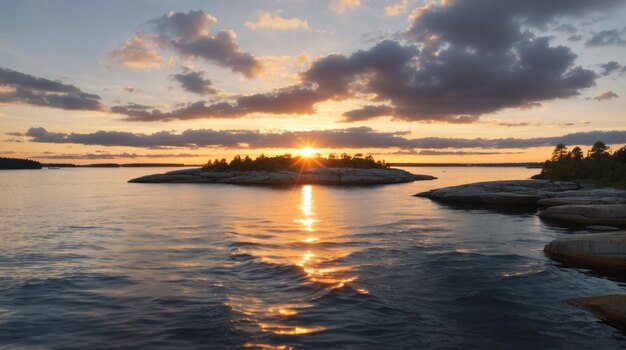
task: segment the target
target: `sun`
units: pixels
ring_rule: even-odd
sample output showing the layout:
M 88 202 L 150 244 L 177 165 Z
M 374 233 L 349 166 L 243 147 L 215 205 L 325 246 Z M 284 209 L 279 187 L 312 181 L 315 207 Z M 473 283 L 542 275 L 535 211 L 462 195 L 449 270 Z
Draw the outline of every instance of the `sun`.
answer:
M 310 147 L 305 147 L 301 149 L 300 149 L 299 153 L 304 157 L 312 157 L 316 152 L 316 150 Z

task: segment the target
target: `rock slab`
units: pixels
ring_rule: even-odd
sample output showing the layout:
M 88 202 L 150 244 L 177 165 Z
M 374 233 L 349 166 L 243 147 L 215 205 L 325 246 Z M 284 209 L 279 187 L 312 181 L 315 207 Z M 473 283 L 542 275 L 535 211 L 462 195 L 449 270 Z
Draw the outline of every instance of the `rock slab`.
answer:
M 586 234 L 577 234 L 555 240 L 544 246 L 544 252 L 548 254 L 554 260 L 575 266 L 585 268 L 592 268 L 622 270 L 626 270 L 626 232 L 620 231 L 621 232 Z
M 306 184 L 345 185 L 370 185 L 381 184 L 404 183 L 419 180 L 431 180 L 437 178 L 427 175 L 416 175 L 400 169 L 365 169 L 343 168 L 311 168 L 299 173 L 295 171 L 279 171 L 275 172 L 259 171 L 228 171 L 222 172 L 210 171 L 201 168 L 172 171 L 164 174 L 149 175 L 130 180 L 133 183 L 220 183 L 250 185 L 283 185 Z
M 555 182 L 547 180 L 514 180 L 512 181 L 493 181 L 468 184 L 432 190 L 416 194 L 416 196 L 451 202 L 482 204 L 495 204 L 519 206 L 537 206 L 539 200 L 547 198 L 557 197 L 561 193 L 570 193 L 581 188 L 578 184 L 570 182 Z M 624 200 L 626 203 L 626 191 L 624 191 Z
M 596 225 L 611 226 L 626 227 L 626 204 L 599 204 L 575 205 L 565 205 L 550 207 L 538 214 L 542 218 L 576 224 Z

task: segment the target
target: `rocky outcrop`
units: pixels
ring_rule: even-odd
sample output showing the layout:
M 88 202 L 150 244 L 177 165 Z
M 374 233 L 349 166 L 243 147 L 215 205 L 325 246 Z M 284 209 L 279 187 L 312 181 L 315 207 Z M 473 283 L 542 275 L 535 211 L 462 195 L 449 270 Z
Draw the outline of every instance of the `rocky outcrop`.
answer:
M 575 266 L 585 268 L 600 268 L 620 270 L 626 270 L 626 232 L 620 231 L 621 232 L 586 234 L 577 234 L 555 240 L 544 246 L 544 252 L 548 254 L 552 259 Z
M 173 171 L 163 174 L 150 175 L 130 180 L 129 182 L 138 183 L 220 183 L 250 185 L 282 185 L 305 184 L 348 185 L 366 185 L 400 183 L 410 182 L 418 180 L 431 180 L 436 178 L 428 175 L 416 175 L 400 169 L 365 169 L 343 168 L 311 168 L 299 173 L 295 171 L 279 171 L 275 172 L 259 171 L 227 171 L 223 172 L 209 171 L 201 169 L 189 169 Z
M 626 204 L 588 204 L 586 205 L 565 205 L 550 207 L 539 213 L 540 217 L 547 219 L 564 222 L 578 224 L 611 226 L 626 227 Z
M 415 196 L 444 201 L 466 203 L 534 206 L 548 207 L 575 204 L 593 205 L 608 204 L 626 204 L 626 191 L 612 188 L 594 188 L 584 187 L 576 183 L 544 180 L 515 180 L 511 181 L 496 181 L 475 183 L 432 190 L 420 193 Z
M 570 304 L 581 307 L 589 308 L 598 318 L 610 324 L 622 329 L 626 329 L 626 295 L 608 295 L 605 296 L 582 298 L 570 301 Z
M 475 183 L 451 187 L 432 190 L 418 194 L 415 196 L 430 198 L 436 200 L 465 203 L 486 204 L 518 205 L 527 206 L 536 206 L 540 199 L 555 197 L 562 193 L 580 189 L 579 184 L 568 182 L 554 182 L 546 180 L 516 180 L 512 181 L 495 181 Z

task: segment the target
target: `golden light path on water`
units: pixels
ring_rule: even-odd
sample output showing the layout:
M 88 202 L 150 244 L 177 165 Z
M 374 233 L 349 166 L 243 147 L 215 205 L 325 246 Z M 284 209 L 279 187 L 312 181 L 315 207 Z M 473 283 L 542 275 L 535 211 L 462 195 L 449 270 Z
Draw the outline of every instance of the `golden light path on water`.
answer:
M 257 245 L 245 249 L 245 253 L 252 255 L 265 263 L 295 266 L 303 272 L 306 278 L 316 290 L 312 294 L 320 295 L 345 286 L 357 280 L 357 276 L 351 273 L 352 268 L 344 264 L 340 265 L 335 261 L 352 253 L 353 249 L 330 243 L 342 243 L 344 239 L 341 229 L 329 223 L 322 223 L 320 217 L 315 211 L 323 208 L 316 208 L 314 198 L 314 186 L 305 185 L 300 188 L 300 202 L 285 210 L 297 226 L 287 232 L 275 237 L 263 243 L 272 243 L 264 247 Z M 293 318 L 301 311 L 315 307 L 312 303 L 302 300 L 290 300 L 283 304 L 275 304 L 275 296 L 271 302 L 260 297 L 239 297 L 231 296 L 228 302 L 228 306 L 247 316 L 247 320 L 253 322 L 262 332 L 285 336 L 298 336 L 323 331 L 325 327 L 317 325 L 297 324 Z M 247 347 L 269 349 L 284 349 L 286 347 L 260 343 L 249 343 Z M 367 294 L 367 290 L 355 289 L 358 293 Z M 324 228 L 320 230 L 316 227 L 323 224 Z M 244 234 L 246 240 L 252 239 Z

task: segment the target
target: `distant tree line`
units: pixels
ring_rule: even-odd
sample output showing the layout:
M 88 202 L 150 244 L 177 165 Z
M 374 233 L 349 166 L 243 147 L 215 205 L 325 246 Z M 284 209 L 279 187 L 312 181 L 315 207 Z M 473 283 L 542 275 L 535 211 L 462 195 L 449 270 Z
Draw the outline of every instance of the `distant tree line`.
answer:
M 593 180 L 607 186 L 619 187 L 626 188 L 626 146 L 612 153 L 605 143 L 598 141 L 592 147 L 585 156 L 583 150 L 579 147 L 575 147 L 570 152 L 564 144 L 557 145 L 552 154 L 549 160 L 544 163 L 541 173 L 533 177 L 538 179 L 561 180 L 565 181 L 572 180 Z
M 225 158 L 219 159 L 215 159 L 213 162 L 209 161 L 203 168 L 215 171 L 259 171 L 263 170 L 269 172 L 286 170 L 301 171 L 309 168 L 320 167 L 352 168 L 365 169 L 381 169 L 390 167 L 384 160 L 376 160 L 370 155 L 364 156 L 360 153 L 351 156 L 345 153 L 338 156 L 331 153 L 327 157 L 323 157 L 319 154 L 310 157 L 298 156 L 294 156 L 287 154 L 269 157 L 262 154 L 258 157 L 253 159 L 246 155 L 243 159 L 240 155 L 235 156 L 229 163 Z
M 10 158 L 0 157 L 0 169 L 4 170 L 13 169 L 42 169 L 42 164 L 36 161 L 26 159 Z

